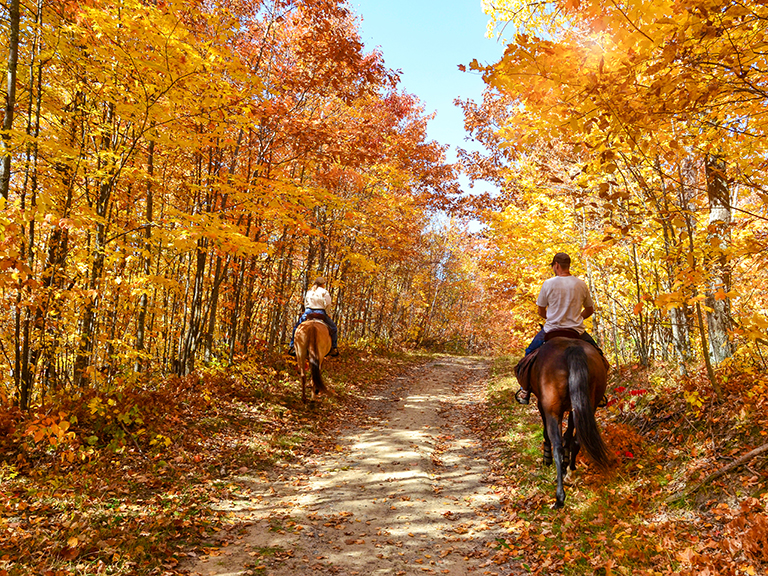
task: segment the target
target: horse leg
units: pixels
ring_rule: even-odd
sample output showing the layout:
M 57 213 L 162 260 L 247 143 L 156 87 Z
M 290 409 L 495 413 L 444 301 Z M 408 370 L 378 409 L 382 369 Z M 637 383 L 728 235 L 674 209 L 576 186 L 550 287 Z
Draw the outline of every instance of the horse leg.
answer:
M 556 418 L 554 415 L 548 414 L 546 418 L 546 426 L 552 446 L 553 454 L 553 458 L 556 466 L 557 476 L 556 502 L 554 508 L 557 509 L 564 507 L 565 493 L 563 485 L 563 472 L 564 464 L 563 460 L 561 419 Z
M 564 434 L 562 438 L 562 445 L 563 463 L 565 467 L 564 475 L 567 475 L 567 467 L 569 462 L 572 432 L 571 427 L 571 420 L 569 416 L 568 425 Z
M 542 448 L 543 454 L 543 466 L 551 466 L 553 462 L 552 455 L 552 448 L 550 438 L 548 434 L 547 423 L 546 417 L 545 417 L 543 412 L 540 410 L 541 415 L 543 424 L 543 444 Z
M 563 439 L 563 456 L 564 464 L 570 467 L 570 470 L 575 470 L 575 459 L 578 448 L 575 443 L 574 428 L 574 421 L 573 412 L 569 412 L 567 427 Z
M 569 422 L 568 426 L 571 431 L 570 448 L 570 461 L 569 466 L 572 471 L 576 469 L 576 464 L 577 456 L 580 450 L 580 446 L 577 435 L 575 432 L 575 418 L 572 411 L 569 415 Z
M 316 397 L 320 394 L 321 390 L 322 376 L 322 357 L 319 357 L 317 364 L 317 380 L 313 379 L 313 384 L 314 396 Z

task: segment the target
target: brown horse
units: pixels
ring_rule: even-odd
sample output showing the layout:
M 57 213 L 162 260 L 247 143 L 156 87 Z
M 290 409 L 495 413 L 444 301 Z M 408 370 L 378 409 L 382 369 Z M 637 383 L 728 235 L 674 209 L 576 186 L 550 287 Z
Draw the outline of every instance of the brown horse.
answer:
M 312 397 L 313 401 L 318 393 L 329 393 L 323 382 L 321 371 L 323 360 L 331 348 L 331 340 L 328 328 L 322 320 L 316 319 L 311 317 L 300 325 L 296 330 L 294 340 L 296 352 L 296 359 L 302 386 L 302 401 L 306 403 L 306 374 L 308 361 L 313 385 Z
M 554 457 L 557 473 L 556 508 L 563 507 L 565 499 L 563 479 L 567 471 L 563 468 L 568 464 L 571 470 L 575 470 L 576 456 L 581 446 L 600 468 L 606 468 L 609 462 L 609 456 L 594 417 L 595 408 L 603 397 L 607 383 L 608 364 L 598 350 L 587 342 L 573 338 L 554 337 L 538 349 L 538 355 L 531 368 L 529 376 L 530 389 L 538 399 L 538 406 L 544 426 L 544 465 L 551 465 Z M 569 412 L 568 425 L 564 437 L 562 433 L 562 423 L 565 412 Z

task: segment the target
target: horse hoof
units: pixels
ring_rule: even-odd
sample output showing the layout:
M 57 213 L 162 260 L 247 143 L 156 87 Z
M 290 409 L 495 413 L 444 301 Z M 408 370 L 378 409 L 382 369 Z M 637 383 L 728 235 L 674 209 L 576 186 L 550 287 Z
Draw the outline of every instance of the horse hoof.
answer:
M 564 502 L 556 501 L 557 502 L 553 505 L 553 509 L 558 510 L 558 509 L 562 509 L 564 506 Z

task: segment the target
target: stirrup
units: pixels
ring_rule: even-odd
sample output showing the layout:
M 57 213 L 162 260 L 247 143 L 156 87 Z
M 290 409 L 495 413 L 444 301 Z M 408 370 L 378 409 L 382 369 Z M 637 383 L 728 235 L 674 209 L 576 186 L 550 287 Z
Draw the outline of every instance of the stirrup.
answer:
M 598 402 L 597 407 L 607 407 L 608 403 L 607 395 L 604 394 L 601 400 Z
M 329 351 L 328 356 L 334 357 L 339 356 L 339 352 L 338 348 L 333 348 Z
M 529 403 L 530 392 L 529 392 L 521 388 L 515 393 L 515 398 L 517 402 L 524 405 L 528 405 Z

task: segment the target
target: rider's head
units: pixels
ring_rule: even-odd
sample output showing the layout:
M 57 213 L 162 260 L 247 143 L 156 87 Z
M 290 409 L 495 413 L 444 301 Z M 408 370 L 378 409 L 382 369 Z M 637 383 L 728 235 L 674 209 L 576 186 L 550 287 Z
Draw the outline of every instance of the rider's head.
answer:
M 324 287 L 326 282 L 325 278 L 322 276 L 318 276 L 314 281 L 313 285 L 320 287 Z
M 550 266 L 554 266 L 557 262 L 563 270 L 568 270 L 570 266 L 571 260 L 568 254 L 560 252 L 555 255 L 552 260 Z

